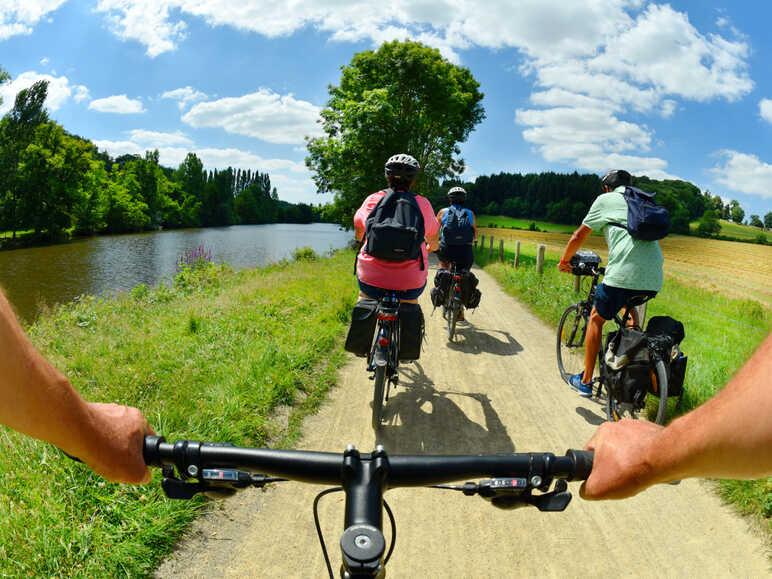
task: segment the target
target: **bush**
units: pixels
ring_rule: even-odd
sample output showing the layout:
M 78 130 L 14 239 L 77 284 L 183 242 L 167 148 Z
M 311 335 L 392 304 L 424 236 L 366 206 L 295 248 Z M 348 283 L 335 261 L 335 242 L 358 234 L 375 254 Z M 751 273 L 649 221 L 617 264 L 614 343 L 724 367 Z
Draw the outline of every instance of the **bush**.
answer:
M 307 246 L 306 247 L 298 248 L 293 251 L 293 257 L 295 261 L 315 261 L 318 257 L 315 251 L 311 247 Z
M 755 243 L 763 245 L 768 245 L 769 243 L 767 236 L 763 233 L 759 233 L 755 239 Z

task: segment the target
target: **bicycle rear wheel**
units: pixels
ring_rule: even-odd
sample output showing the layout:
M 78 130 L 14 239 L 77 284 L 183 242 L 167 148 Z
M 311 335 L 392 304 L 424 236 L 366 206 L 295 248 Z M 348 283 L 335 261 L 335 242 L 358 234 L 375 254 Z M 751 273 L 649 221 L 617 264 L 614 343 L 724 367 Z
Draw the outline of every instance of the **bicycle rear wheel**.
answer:
M 668 397 L 668 373 L 664 361 L 657 359 L 654 370 L 654 377 L 656 380 L 656 388 L 659 395 L 658 406 L 655 422 L 660 425 L 664 424 Z
M 372 403 L 372 417 L 371 422 L 373 430 L 378 430 L 381 425 L 383 413 L 383 406 L 385 395 L 386 371 L 386 366 L 376 366 L 375 369 L 373 402 Z
M 584 345 L 588 319 L 583 313 L 580 304 L 574 304 L 564 311 L 558 326 L 556 352 L 559 371 L 564 380 L 568 380 L 569 376 L 577 374 L 584 370 Z
M 448 338 L 450 342 L 454 341 L 455 334 L 458 317 L 459 313 L 459 309 L 457 304 L 453 303 L 450 308 L 448 312 L 447 321 L 447 326 Z

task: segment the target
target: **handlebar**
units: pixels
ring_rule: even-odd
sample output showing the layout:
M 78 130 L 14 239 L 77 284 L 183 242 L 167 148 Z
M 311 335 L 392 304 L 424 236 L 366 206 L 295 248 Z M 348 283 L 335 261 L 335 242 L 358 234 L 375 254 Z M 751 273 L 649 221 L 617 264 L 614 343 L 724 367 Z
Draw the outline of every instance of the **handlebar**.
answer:
M 147 465 L 162 467 L 164 478 L 161 486 L 169 498 L 189 499 L 199 492 L 231 493 L 249 486 L 261 488 L 269 483 L 288 480 L 341 486 L 321 492 L 314 502 L 314 515 L 320 542 L 330 577 L 332 570 L 318 519 L 317 503 L 324 494 L 337 490 L 345 491 L 345 529 L 340 541 L 342 557 L 341 577 L 385 577 L 385 566 L 393 550 L 396 536 L 396 521 L 382 494 L 390 488 L 423 486 L 460 491 L 465 495 L 479 495 L 498 507 L 508 509 L 530 505 L 542 511 L 563 511 L 571 500 L 566 481 L 585 480 L 592 470 L 593 455 L 591 451 L 568 450 L 563 457 L 549 453 L 522 453 L 487 455 L 388 455 L 380 444 L 371 454 L 361 454 L 350 444 L 343 453 L 247 448 L 227 444 L 182 440 L 171 444 L 161 436 L 145 436 L 143 451 Z M 392 542 L 384 559 L 386 544 L 382 529 L 384 508 L 389 516 L 392 527 Z M 468 481 L 462 485 L 439 484 L 472 477 L 490 477 L 477 483 Z

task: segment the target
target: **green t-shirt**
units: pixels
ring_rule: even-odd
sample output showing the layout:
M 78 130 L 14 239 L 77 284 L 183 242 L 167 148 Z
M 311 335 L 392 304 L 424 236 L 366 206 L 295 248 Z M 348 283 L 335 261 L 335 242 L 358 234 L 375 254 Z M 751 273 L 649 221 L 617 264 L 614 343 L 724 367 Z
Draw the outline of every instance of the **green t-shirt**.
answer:
M 609 250 L 609 258 L 603 283 L 609 286 L 637 290 L 661 291 L 663 282 L 663 256 L 657 241 L 636 240 L 623 228 L 612 226 L 608 228 L 608 223 L 627 224 L 627 202 L 622 194 L 625 189 L 622 185 L 611 192 L 602 194 L 597 197 L 583 221 L 583 225 L 597 231 L 603 231 Z

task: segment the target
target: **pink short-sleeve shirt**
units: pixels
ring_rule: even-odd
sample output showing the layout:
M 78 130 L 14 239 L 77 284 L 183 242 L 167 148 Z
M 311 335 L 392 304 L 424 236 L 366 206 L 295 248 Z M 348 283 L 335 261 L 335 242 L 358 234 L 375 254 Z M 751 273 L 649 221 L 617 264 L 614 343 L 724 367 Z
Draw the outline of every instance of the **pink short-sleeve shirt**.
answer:
M 357 263 L 357 277 L 361 282 L 378 288 L 394 290 L 407 290 L 421 288 L 425 285 L 428 274 L 428 251 L 425 241 L 422 245 L 423 260 L 425 265 L 424 270 L 420 270 L 420 259 L 401 262 L 395 262 L 378 259 L 364 253 L 364 244 L 358 256 Z M 437 234 L 440 227 L 430 203 L 426 198 L 416 194 L 416 199 L 424 219 L 425 233 L 427 237 Z M 365 200 L 354 216 L 354 223 L 357 228 L 364 230 L 366 220 L 380 199 L 386 194 L 385 190 L 369 195 Z

